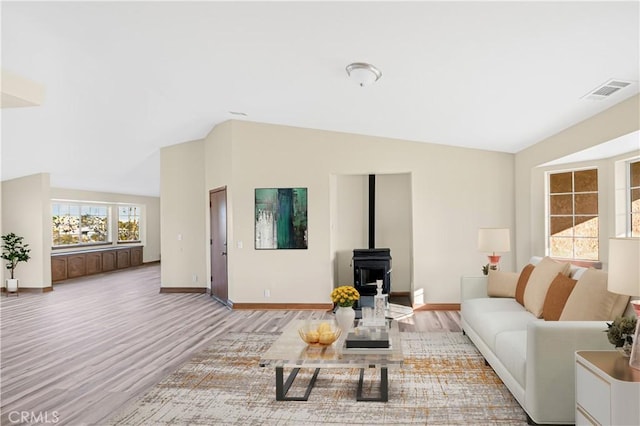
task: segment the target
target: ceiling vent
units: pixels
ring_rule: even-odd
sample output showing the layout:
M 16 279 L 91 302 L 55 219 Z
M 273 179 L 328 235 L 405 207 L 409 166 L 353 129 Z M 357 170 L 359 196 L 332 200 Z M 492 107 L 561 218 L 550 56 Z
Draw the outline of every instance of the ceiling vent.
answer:
M 620 80 L 616 79 L 612 79 L 599 86 L 595 89 L 582 97 L 583 99 L 594 100 L 600 101 L 608 98 L 612 95 L 629 86 L 633 84 L 633 82 Z

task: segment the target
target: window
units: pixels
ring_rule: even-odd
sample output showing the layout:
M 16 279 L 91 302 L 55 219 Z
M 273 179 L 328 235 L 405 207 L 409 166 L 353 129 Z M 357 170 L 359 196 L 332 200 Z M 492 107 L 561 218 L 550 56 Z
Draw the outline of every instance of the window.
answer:
M 109 206 L 87 205 L 68 203 L 57 203 L 55 201 L 52 205 L 52 238 L 53 246 L 61 246 L 72 245 L 105 243 L 109 241 L 108 237 L 109 221 Z
M 628 200 L 627 204 L 628 208 L 627 236 L 632 237 L 640 237 L 640 160 L 636 160 L 628 163 L 629 190 L 628 195 Z
M 548 239 L 549 255 L 553 257 L 586 260 L 599 260 L 598 233 L 599 224 L 598 215 L 598 176 L 597 169 L 587 169 L 548 174 L 548 187 L 549 191 L 548 208 Z
M 140 241 L 140 208 L 137 206 L 118 206 L 118 242 L 129 242 Z

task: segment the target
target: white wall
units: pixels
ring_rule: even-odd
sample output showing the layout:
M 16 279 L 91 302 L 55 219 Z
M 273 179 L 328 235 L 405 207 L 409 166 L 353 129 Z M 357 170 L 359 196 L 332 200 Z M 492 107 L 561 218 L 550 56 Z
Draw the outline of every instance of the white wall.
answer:
M 208 238 L 206 232 L 207 215 L 204 206 L 208 199 L 205 189 L 204 146 L 202 139 L 161 149 L 161 195 L 160 200 L 161 222 L 161 245 L 162 249 L 161 270 L 161 287 L 207 287 L 208 282 L 204 241 Z
M 19 279 L 20 288 L 46 288 L 51 287 L 51 268 L 50 264 L 51 244 L 49 175 L 44 173 L 3 181 L 2 185 L 2 229 L 4 234 L 11 233 L 24 237 L 24 243 L 29 244 L 31 259 L 26 263 L 20 263 L 15 270 L 15 277 Z M 4 277 L 10 277 L 7 272 Z
M 141 206 L 142 221 L 143 225 L 141 228 L 141 241 L 144 246 L 143 255 L 143 262 L 151 262 L 160 260 L 161 249 L 160 242 L 160 197 L 155 197 L 141 196 L 80 190 L 61 188 L 51 188 L 51 198 L 56 199 L 78 201 L 110 203 L 128 203 Z M 116 221 L 117 219 L 117 212 L 113 212 Z
M 515 175 L 516 237 L 517 269 L 522 268 L 531 256 L 543 254 L 545 246 L 544 217 L 544 188 L 541 182 L 541 171 L 535 167 L 565 156 L 612 140 L 640 129 L 640 95 L 636 95 L 608 109 L 601 113 L 544 140 L 516 154 L 515 159 L 516 171 Z M 613 189 L 605 186 L 607 192 Z M 611 233 L 605 237 L 615 235 Z
M 466 274 L 479 275 L 486 256 L 476 250 L 477 228 L 491 226 L 514 227 L 513 155 L 399 140 L 239 121 L 231 121 L 218 126 L 207 138 L 205 144 L 205 172 L 186 171 L 177 166 L 193 163 L 202 151 L 198 148 L 176 146 L 163 150 L 162 180 L 163 285 L 196 266 L 200 260 L 184 263 L 184 254 L 167 247 L 166 238 L 174 239 L 179 227 L 184 233 L 196 234 L 208 229 L 205 205 L 209 190 L 225 184 L 228 190 L 229 264 L 229 293 L 231 301 L 239 303 L 326 303 L 334 283 L 335 250 L 340 248 L 332 239 L 331 200 L 338 200 L 332 182 L 338 175 L 411 174 L 411 217 L 413 262 L 411 288 L 424 294 L 426 303 L 454 303 L 459 301 L 459 277 Z M 307 187 L 309 191 L 309 250 L 254 250 L 254 190 L 259 187 Z M 165 203 L 179 203 L 201 207 L 202 213 L 187 220 L 179 215 L 165 217 Z M 208 263 L 208 251 L 201 242 L 192 254 Z M 507 268 L 512 266 L 513 254 L 506 254 L 501 262 Z M 271 290 L 271 298 L 265 298 L 264 289 Z M 190 196 L 179 195 L 187 189 Z M 200 195 L 194 194 L 200 184 Z

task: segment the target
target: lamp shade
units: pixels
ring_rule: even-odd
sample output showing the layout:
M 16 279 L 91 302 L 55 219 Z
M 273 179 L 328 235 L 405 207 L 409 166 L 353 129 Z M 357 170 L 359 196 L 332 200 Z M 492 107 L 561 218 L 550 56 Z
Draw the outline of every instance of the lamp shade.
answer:
M 478 234 L 478 251 L 486 253 L 505 252 L 510 252 L 510 233 L 508 228 L 480 228 Z
M 640 296 L 640 239 L 636 238 L 610 238 L 609 243 L 608 288 L 609 292 L 630 296 Z

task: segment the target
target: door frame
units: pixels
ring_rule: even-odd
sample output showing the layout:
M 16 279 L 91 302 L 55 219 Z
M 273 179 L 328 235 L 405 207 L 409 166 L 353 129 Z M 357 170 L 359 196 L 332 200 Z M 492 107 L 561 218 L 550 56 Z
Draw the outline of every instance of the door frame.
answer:
M 228 296 L 228 235 L 227 204 L 227 186 L 222 186 L 209 191 L 209 219 L 210 225 L 209 234 L 210 246 L 209 244 L 210 252 L 209 260 L 210 264 L 210 278 L 209 282 L 210 288 L 210 294 L 212 298 L 227 306 L 230 306 L 230 302 Z M 224 253 L 223 257 L 225 262 L 224 269 L 224 282 L 226 286 L 224 290 L 226 297 L 221 299 L 215 290 L 214 292 L 214 271 L 218 268 L 214 268 L 215 259 L 219 259 L 219 257 L 213 255 L 221 248 L 214 249 L 213 245 L 214 241 L 215 232 L 218 228 L 218 223 L 214 224 L 213 205 L 213 194 L 224 192 L 224 249 L 222 249 Z

